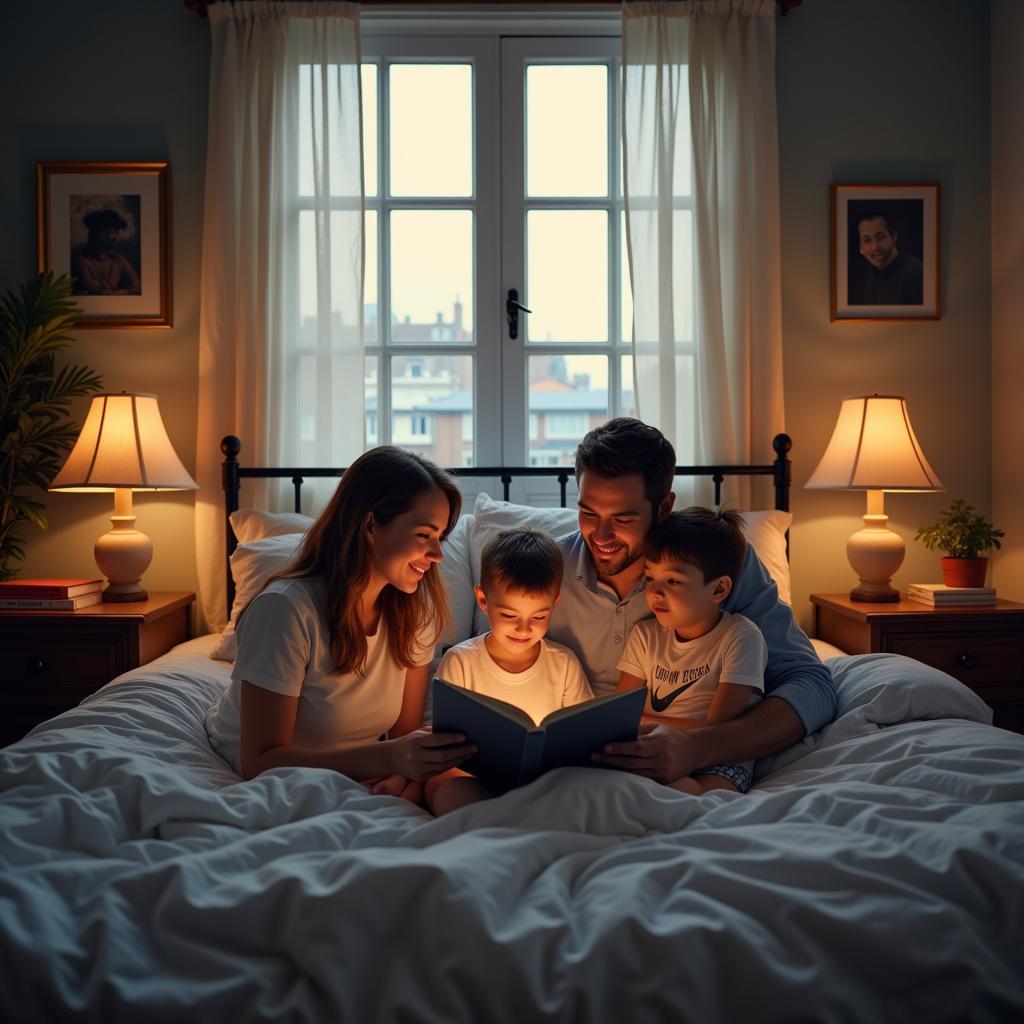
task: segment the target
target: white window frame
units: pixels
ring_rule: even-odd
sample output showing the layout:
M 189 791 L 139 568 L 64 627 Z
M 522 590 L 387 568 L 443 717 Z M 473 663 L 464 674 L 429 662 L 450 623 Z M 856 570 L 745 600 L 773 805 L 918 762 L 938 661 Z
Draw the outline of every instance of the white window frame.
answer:
M 476 465 L 526 464 L 529 454 L 527 369 L 530 354 L 599 354 L 608 358 L 609 417 L 620 412 L 622 356 L 631 354 L 630 339 L 619 337 L 620 301 L 621 207 L 619 110 L 621 13 L 617 10 L 567 10 L 552 4 L 548 10 L 466 14 L 448 9 L 404 11 L 364 9 L 362 16 L 363 62 L 378 64 L 378 196 L 366 198 L 366 208 L 378 210 L 377 336 L 365 349 L 377 366 L 378 443 L 391 439 L 391 355 L 468 355 L 473 357 L 473 440 Z M 520 42 L 502 41 L 506 37 L 519 37 L 533 57 L 550 62 L 607 60 L 611 69 L 609 107 L 609 197 L 592 202 L 609 210 L 608 343 L 560 345 L 509 342 L 503 300 L 510 286 L 526 295 L 524 210 L 538 204 L 495 194 L 500 167 L 503 175 L 508 167 L 501 143 L 521 136 L 522 103 L 518 128 L 508 129 L 510 99 L 502 105 L 501 93 L 510 87 L 475 71 L 485 65 L 508 72 L 508 56 Z M 387 66 L 388 62 L 469 60 L 474 66 L 474 193 L 472 199 L 424 200 L 388 197 Z M 405 344 L 392 342 L 387 333 L 391 318 L 386 244 L 390 211 L 405 208 L 472 208 L 474 212 L 474 321 L 473 344 Z M 505 238 L 501 253 L 480 243 L 482 239 Z M 518 238 L 509 239 L 508 221 L 519 218 Z M 578 210 L 589 203 L 576 200 L 560 204 Z

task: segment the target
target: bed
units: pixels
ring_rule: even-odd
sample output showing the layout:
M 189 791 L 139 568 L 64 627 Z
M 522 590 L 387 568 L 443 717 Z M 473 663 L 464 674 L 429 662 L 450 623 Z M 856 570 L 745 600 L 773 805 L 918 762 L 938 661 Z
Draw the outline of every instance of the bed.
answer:
M 203 726 L 204 712 L 228 684 L 230 633 L 200 637 L 121 677 L 0 753 L 0 1021 L 178 1021 L 679 1022 L 1019 1021 L 1024 1009 L 1024 737 L 991 727 L 991 712 L 970 690 L 941 672 L 897 655 L 829 656 L 840 704 L 836 721 L 788 751 L 759 763 L 751 793 L 688 797 L 634 776 L 603 770 L 566 769 L 442 819 L 322 769 L 276 769 L 244 783 L 211 751 Z M 476 546 L 504 519 L 563 522 L 566 510 L 519 510 L 481 494 L 445 555 L 449 573 L 472 572 Z M 293 545 L 303 524 L 238 508 L 234 579 L 243 598 L 246 558 Z M 788 513 L 774 508 L 764 527 L 778 549 Z M 471 609 L 458 608 L 459 629 L 474 629 Z

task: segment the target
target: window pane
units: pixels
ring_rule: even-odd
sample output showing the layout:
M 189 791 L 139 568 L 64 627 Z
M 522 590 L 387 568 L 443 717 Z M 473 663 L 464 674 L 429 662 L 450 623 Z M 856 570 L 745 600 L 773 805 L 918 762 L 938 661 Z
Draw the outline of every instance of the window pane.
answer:
M 529 466 L 571 465 L 574 451 L 586 431 L 608 420 L 608 362 L 606 357 L 594 355 L 579 356 L 568 354 L 529 356 Z
M 377 94 L 378 70 L 376 64 L 363 64 L 361 70 L 363 126 L 362 130 L 363 148 L 364 187 L 366 196 L 378 196 L 378 149 Z
M 378 393 L 379 359 L 375 356 L 366 356 L 365 361 L 364 390 L 364 400 L 366 423 L 366 447 L 371 448 L 381 443 L 378 414 Z
M 468 210 L 446 210 L 442 211 L 392 211 L 390 218 L 392 313 L 392 340 L 399 342 L 440 342 L 467 341 L 473 337 L 473 212 Z
M 341 108 L 340 99 L 356 90 L 355 67 L 351 65 L 302 64 L 298 70 L 299 79 L 298 170 L 300 195 L 314 196 L 315 154 L 319 152 L 323 170 L 329 172 L 328 193 L 335 196 L 357 195 L 359 184 L 358 154 L 342 144 L 348 133 L 343 124 L 346 114 Z M 361 71 L 365 88 L 366 76 L 365 65 Z M 347 112 L 350 121 L 354 119 L 355 111 Z M 325 101 L 328 106 L 325 120 L 323 109 Z M 365 97 L 362 107 L 365 115 Z
M 364 327 L 364 343 L 374 343 L 378 341 L 378 217 L 377 210 L 366 210 L 364 218 L 365 269 L 363 305 Z
M 354 210 L 330 210 L 327 220 L 329 239 L 317 239 L 317 215 L 311 210 L 299 211 L 299 301 L 300 333 L 303 344 L 314 345 L 318 316 L 330 317 L 333 341 L 339 342 L 356 338 L 354 321 L 358 316 L 358 257 L 357 232 L 360 214 Z M 376 299 L 375 242 L 376 214 L 368 210 L 364 223 L 368 234 L 366 241 L 366 302 Z M 318 267 L 317 254 L 321 247 L 327 248 L 329 240 L 330 259 Z M 375 263 L 371 272 L 371 258 Z M 320 296 L 320 288 L 327 290 Z
M 608 341 L 608 211 L 532 211 L 527 213 L 527 303 L 534 312 L 525 317 L 530 342 Z
M 566 66 L 532 65 L 526 68 L 526 94 L 527 194 L 531 196 L 603 196 L 608 194 L 607 141 L 607 67 L 603 65 L 582 65 Z
M 637 274 L 636 289 L 646 296 L 646 300 L 635 305 L 633 311 L 636 342 L 642 347 L 657 344 L 665 327 L 661 318 L 665 312 L 657 300 L 658 283 L 664 272 L 660 272 L 657 257 L 656 241 L 659 224 L 657 211 L 640 209 L 631 211 L 630 219 L 634 244 L 634 269 Z M 690 210 L 674 210 L 672 214 L 672 254 L 671 277 L 674 300 L 672 307 L 674 341 L 678 344 L 692 342 L 694 334 L 694 311 L 693 218 Z
M 634 391 L 633 366 L 633 356 L 621 356 L 620 416 L 636 417 L 636 403 Z
M 473 418 L 473 359 L 469 356 L 404 355 L 391 358 L 392 442 L 420 453 L 444 467 L 470 466 L 474 464 L 472 428 L 465 430 L 466 417 Z
M 628 257 L 625 211 L 622 211 L 620 222 L 620 288 L 621 329 L 620 339 L 624 342 L 628 343 L 632 341 L 633 302 Z
M 393 196 L 471 196 L 473 191 L 472 128 L 473 105 L 471 64 L 395 64 L 390 66 L 390 191 Z

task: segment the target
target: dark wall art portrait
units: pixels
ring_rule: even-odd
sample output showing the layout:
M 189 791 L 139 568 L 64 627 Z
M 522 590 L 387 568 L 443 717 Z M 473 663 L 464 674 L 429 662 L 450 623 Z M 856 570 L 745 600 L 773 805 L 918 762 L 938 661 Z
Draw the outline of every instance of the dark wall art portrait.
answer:
M 44 162 L 37 164 L 38 269 L 72 277 L 72 290 L 83 313 L 76 322 L 76 328 L 170 328 L 172 315 L 169 219 L 170 188 L 168 163 Z
M 833 246 L 832 319 L 936 319 L 940 316 L 939 291 L 939 234 L 938 185 L 834 185 L 832 190 L 833 220 Z

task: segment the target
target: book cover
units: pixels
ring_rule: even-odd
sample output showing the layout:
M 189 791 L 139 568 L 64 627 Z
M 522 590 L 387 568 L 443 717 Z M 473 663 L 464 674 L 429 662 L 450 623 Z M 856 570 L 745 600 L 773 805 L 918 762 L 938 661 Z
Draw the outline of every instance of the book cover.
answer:
M 436 677 L 432 682 L 433 726 L 434 732 L 460 732 L 478 747 L 478 752 L 462 766 L 492 788 L 504 790 L 525 784 L 552 768 L 574 766 L 597 767 L 589 758 L 608 742 L 635 740 L 646 698 L 646 688 L 607 695 L 552 712 L 538 724 L 520 709 L 509 703 L 453 685 Z
M 937 598 L 944 597 L 959 597 L 981 595 L 995 597 L 997 590 L 993 587 L 950 587 L 944 584 L 936 583 L 910 583 L 908 587 L 908 592 L 917 592 L 928 595 L 933 595 Z
M 0 582 L 0 598 L 67 599 L 102 590 L 103 579 L 65 578 L 39 578 L 37 579 L 22 579 Z
M 102 603 L 102 594 L 99 590 L 66 599 L 55 599 L 0 597 L 0 609 L 7 610 L 53 610 L 70 611 Z

